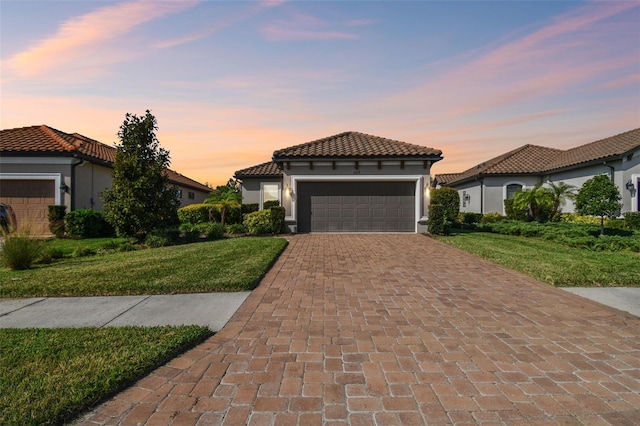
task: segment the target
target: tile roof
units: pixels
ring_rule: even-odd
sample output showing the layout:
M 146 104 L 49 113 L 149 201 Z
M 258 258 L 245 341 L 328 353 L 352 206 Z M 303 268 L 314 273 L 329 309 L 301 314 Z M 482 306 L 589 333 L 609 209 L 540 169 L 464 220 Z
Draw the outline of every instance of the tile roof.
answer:
M 271 162 L 262 163 L 254 166 L 237 171 L 233 174 L 235 178 L 240 179 L 250 177 L 280 177 L 284 174 L 275 162 L 271 161 Z
M 445 174 L 438 174 L 434 176 L 434 178 L 433 183 L 436 184 L 445 185 L 451 182 L 453 182 L 457 180 L 462 174 L 463 173 L 449 173 Z
M 541 174 L 564 168 L 573 167 L 593 161 L 619 157 L 632 150 L 640 147 L 640 128 L 567 150 L 563 150 L 532 145 L 525 145 L 480 164 L 461 173 L 450 175 L 458 175 L 452 180 L 447 180 L 446 185 L 457 183 L 483 175 L 518 174 Z
M 426 158 L 441 157 L 442 152 L 435 149 L 357 132 L 345 132 L 336 135 L 275 151 L 273 155 L 274 161 L 322 158 L 392 158 L 396 157 L 407 158 Z
M 31 154 L 80 155 L 90 160 L 106 163 L 110 168 L 115 160 L 116 148 L 77 133 L 69 134 L 45 125 L 0 130 L 0 152 L 4 154 L 10 153 L 21 154 L 27 153 Z M 173 183 L 204 191 L 211 191 L 211 189 L 200 183 L 172 170 L 167 169 L 169 180 Z
M 640 127 L 626 132 L 603 139 L 583 145 L 564 151 L 556 160 L 548 165 L 546 169 L 548 171 L 572 166 L 593 161 L 612 157 L 621 156 L 634 149 L 640 147 Z

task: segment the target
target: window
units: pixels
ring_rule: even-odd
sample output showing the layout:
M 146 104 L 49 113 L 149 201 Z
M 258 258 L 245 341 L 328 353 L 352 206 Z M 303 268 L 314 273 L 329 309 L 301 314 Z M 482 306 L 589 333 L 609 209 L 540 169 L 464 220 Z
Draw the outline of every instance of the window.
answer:
M 513 184 L 508 184 L 506 187 L 506 199 L 513 199 L 515 195 L 515 193 L 523 189 L 523 185 L 515 183 L 511 183 Z
M 179 189 L 177 191 L 177 197 L 178 199 L 182 199 L 183 195 L 182 191 L 183 190 Z
M 262 209 L 265 202 L 267 201 L 271 201 L 275 200 L 280 202 L 280 183 L 261 183 L 261 199 L 260 208 Z
M 193 192 L 188 192 L 188 199 L 192 199 L 191 200 L 195 199 L 195 193 Z

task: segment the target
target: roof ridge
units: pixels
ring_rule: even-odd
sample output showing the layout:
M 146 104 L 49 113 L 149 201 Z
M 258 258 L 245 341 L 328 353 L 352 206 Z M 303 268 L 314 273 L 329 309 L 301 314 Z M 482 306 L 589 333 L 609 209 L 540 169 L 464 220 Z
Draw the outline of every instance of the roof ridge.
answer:
M 74 145 L 69 143 L 59 136 L 56 132 L 65 133 L 55 129 L 54 129 L 46 125 L 41 125 L 40 128 L 56 142 L 61 145 L 64 150 L 69 151 L 74 151 L 78 148 Z

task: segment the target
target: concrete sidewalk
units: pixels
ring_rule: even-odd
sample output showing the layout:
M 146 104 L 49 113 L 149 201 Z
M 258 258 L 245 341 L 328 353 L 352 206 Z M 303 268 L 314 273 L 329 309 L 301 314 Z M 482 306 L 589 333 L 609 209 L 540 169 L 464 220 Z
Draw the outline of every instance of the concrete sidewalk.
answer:
M 592 288 L 569 287 L 561 289 L 597 302 L 632 314 L 636 316 L 640 317 L 640 287 L 614 287 Z
M 200 325 L 207 326 L 213 331 L 220 331 L 248 296 L 251 292 L 237 292 L 235 293 L 214 293 L 142 296 L 81 297 L 51 298 L 5 299 L 0 300 L 0 328 L 40 328 L 99 327 L 132 325 L 145 326 L 170 325 Z

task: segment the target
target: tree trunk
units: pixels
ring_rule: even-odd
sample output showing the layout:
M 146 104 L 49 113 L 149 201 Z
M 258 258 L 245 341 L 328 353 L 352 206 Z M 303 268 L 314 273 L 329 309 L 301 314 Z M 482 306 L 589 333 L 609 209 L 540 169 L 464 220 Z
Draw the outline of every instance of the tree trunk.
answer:
M 601 216 L 600 233 L 600 235 L 604 235 L 604 216 Z

